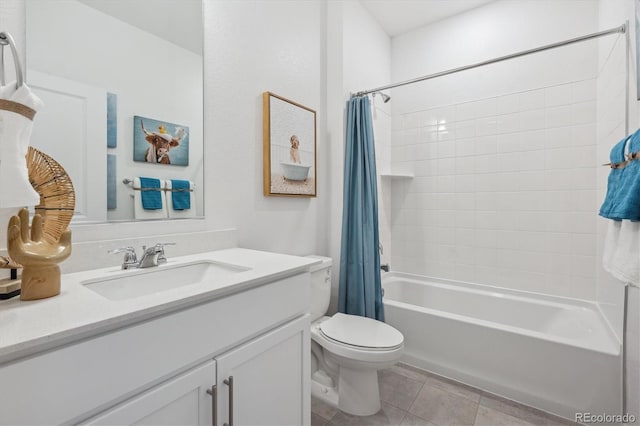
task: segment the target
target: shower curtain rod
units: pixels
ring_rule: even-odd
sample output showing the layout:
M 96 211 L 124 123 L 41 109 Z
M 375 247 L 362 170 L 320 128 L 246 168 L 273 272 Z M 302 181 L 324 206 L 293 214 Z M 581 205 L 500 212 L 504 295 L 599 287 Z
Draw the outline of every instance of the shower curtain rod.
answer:
M 405 81 L 391 84 L 368 90 L 361 91 L 351 95 L 351 97 L 356 97 L 384 90 L 415 83 L 459 72 L 491 64 L 523 56 L 542 51 L 556 48 L 579 42 L 584 41 L 603 36 L 618 33 L 627 33 L 627 23 L 620 26 L 606 30 L 550 44 L 536 48 L 530 49 L 488 60 L 435 73 Z

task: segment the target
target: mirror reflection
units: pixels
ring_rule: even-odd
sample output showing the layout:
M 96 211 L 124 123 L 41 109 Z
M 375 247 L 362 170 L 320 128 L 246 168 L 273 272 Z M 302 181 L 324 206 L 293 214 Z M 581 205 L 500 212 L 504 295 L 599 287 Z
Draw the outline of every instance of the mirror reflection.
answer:
M 26 61 L 28 84 L 46 104 L 35 119 L 31 144 L 56 159 L 72 178 L 76 193 L 76 220 L 95 221 L 203 217 L 203 110 L 202 3 L 198 0 L 27 0 L 27 38 Z

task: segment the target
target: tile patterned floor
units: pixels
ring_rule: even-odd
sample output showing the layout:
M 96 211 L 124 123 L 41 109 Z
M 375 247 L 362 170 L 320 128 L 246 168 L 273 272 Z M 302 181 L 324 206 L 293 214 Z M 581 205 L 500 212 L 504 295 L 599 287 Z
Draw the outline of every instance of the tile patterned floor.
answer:
M 391 368 L 380 372 L 380 391 L 382 403 L 382 409 L 374 415 L 365 417 L 352 416 L 332 407 L 317 399 L 312 398 L 312 426 L 340 426 L 345 425 L 354 426 L 385 425 L 418 426 L 559 426 L 577 425 L 577 424 L 548 414 L 527 406 L 489 394 L 478 389 L 452 381 L 406 365 L 399 364 Z

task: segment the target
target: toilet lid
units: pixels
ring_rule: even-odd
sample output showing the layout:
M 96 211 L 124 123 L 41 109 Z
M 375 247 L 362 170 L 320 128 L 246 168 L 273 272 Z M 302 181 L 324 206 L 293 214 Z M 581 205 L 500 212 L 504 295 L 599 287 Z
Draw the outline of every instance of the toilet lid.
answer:
M 393 348 L 402 344 L 404 339 L 402 333 L 389 325 L 373 319 L 359 316 L 337 313 L 331 318 L 321 323 L 320 328 L 321 332 L 328 337 L 334 340 L 345 344 L 362 347 L 375 348 Z

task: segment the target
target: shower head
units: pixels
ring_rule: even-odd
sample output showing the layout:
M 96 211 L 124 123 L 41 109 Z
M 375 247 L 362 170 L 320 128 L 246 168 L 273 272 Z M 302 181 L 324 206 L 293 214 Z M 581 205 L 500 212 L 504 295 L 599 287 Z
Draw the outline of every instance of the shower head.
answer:
M 375 97 L 375 95 L 380 95 L 382 98 L 384 103 L 388 103 L 389 102 L 391 98 L 390 96 L 385 94 L 381 92 L 373 92 L 373 96 Z

